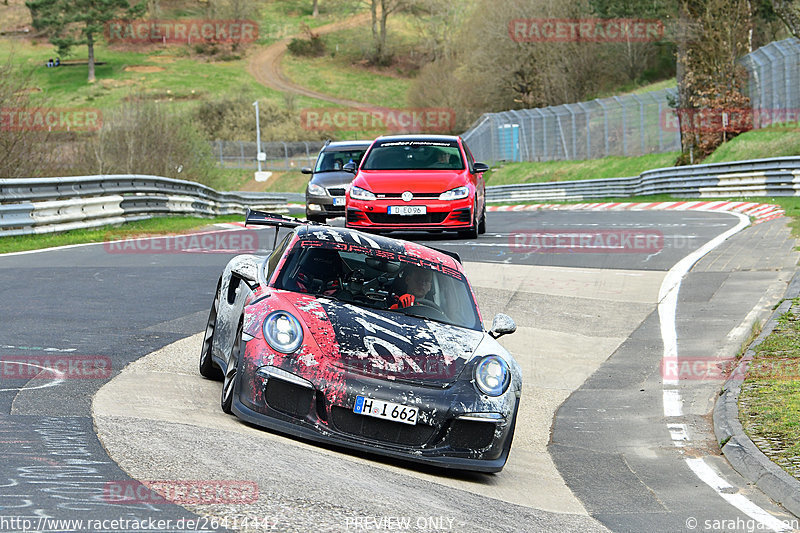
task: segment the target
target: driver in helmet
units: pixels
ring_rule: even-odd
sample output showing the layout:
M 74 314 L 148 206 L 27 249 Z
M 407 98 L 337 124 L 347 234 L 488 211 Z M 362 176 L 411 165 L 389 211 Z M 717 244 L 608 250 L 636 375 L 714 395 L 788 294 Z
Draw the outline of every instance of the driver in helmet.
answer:
M 399 289 L 396 293 L 396 303 L 390 306 L 390 309 L 395 309 L 409 307 L 415 304 L 415 300 L 424 299 L 430 291 L 432 287 L 433 271 L 414 266 L 409 266 L 404 272 L 400 279 Z

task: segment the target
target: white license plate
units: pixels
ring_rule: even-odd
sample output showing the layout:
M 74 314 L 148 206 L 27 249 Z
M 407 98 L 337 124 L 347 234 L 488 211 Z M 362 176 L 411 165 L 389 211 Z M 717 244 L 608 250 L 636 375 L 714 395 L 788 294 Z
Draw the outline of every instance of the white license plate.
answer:
M 375 399 L 368 398 L 361 396 L 357 396 L 354 408 L 354 413 L 398 422 L 415 425 L 417 421 L 418 408 L 398 404 Z
M 346 202 L 346 201 L 345 197 L 334 197 L 333 200 L 333 205 L 336 206 L 344 206 Z
M 388 206 L 388 214 L 393 215 L 426 215 L 426 206 Z

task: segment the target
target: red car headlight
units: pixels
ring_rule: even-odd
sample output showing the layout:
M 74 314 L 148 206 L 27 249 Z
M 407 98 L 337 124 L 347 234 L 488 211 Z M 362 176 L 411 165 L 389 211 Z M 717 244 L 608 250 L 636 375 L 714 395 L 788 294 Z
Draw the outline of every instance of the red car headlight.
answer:
M 465 186 L 455 188 L 440 194 L 439 200 L 443 201 L 447 201 L 461 199 L 469 197 L 469 188 Z

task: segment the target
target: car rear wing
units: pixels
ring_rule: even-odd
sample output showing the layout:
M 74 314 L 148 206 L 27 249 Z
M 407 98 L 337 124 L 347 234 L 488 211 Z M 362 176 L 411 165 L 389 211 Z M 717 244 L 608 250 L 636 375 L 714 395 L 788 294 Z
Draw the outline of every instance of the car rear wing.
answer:
M 274 214 L 256 210 L 252 210 L 248 208 L 246 212 L 245 221 L 245 226 L 249 225 L 272 226 L 277 228 L 284 227 L 294 228 L 308 223 L 308 222 L 294 218 L 288 217 L 278 214 Z
M 328 225 L 289 217 L 279 214 L 268 213 L 263 211 L 253 210 L 248 207 L 245 217 L 245 225 L 270 226 L 275 227 L 275 234 L 273 248 L 274 249 L 276 244 L 279 231 L 281 227 L 294 228 L 304 225 Z

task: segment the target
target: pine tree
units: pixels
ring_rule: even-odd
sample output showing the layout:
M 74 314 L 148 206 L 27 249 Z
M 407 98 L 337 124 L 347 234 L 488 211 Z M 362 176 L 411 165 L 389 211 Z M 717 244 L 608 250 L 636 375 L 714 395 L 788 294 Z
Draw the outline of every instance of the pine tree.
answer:
M 25 3 L 31 13 L 34 27 L 47 33 L 51 43 L 57 46 L 60 55 L 67 55 L 73 46 L 88 45 L 88 82 L 92 84 L 95 80 L 95 67 L 94 44 L 98 35 L 103 33 L 104 25 L 109 21 L 121 19 L 133 19 L 145 13 L 146 5 L 144 0 L 132 7 L 128 0 L 29 0 Z

